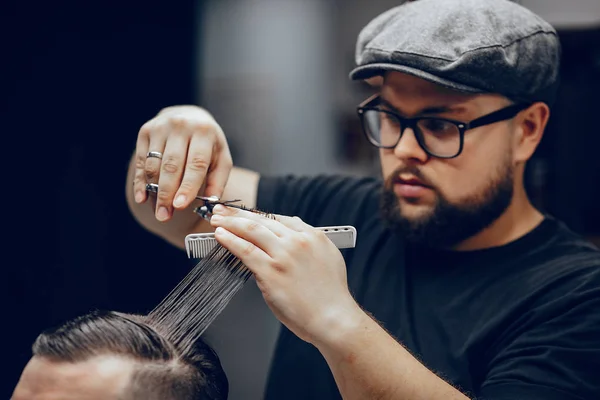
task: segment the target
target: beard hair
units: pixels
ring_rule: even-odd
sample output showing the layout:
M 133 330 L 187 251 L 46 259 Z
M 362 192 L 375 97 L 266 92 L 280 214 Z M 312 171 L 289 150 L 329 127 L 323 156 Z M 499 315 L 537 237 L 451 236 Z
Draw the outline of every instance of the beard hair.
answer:
M 383 220 L 390 229 L 398 233 L 410 243 L 432 248 L 447 248 L 452 247 L 473 236 L 489 226 L 501 216 L 511 203 L 513 195 L 513 185 L 514 169 L 509 159 L 498 168 L 494 177 L 483 191 L 461 200 L 460 204 L 453 204 L 437 191 L 437 199 L 433 209 L 428 215 L 419 218 L 411 219 L 402 216 L 399 200 L 393 190 L 393 180 L 401 173 L 409 173 L 423 180 L 421 172 L 415 167 L 400 168 L 388 177 L 382 189 L 380 208 Z

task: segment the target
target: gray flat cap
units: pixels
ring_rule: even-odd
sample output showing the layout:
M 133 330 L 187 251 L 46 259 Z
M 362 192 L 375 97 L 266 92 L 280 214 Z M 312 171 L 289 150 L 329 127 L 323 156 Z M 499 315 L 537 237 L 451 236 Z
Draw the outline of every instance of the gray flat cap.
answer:
M 459 91 L 475 93 L 498 93 L 517 101 L 532 102 L 541 101 L 551 105 L 554 101 L 559 80 L 560 43 L 556 32 L 550 24 L 523 6 L 507 0 L 418 0 L 404 3 L 376 17 L 359 34 L 356 51 L 357 67 L 349 74 L 352 79 L 367 79 L 388 71 L 404 72 Z

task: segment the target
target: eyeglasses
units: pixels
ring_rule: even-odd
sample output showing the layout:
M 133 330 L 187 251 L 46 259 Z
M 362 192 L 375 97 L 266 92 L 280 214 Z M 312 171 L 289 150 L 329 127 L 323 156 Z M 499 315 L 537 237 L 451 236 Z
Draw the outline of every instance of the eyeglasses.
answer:
M 529 104 L 517 104 L 511 105 L 468 122 L 462 122 L 449 119 L 433 117 L 425 117 L 405 118 L 394 112 L 380 108 L 380 98 L 378 94 L 361 103 L 357 110 L 365 134 L 370 143 L 377 147 L 389 149 L 396 147 L 400 140 L 406 128 L 411 128 L 421 148 L 430 156 L 447 159 L 456 157 L 462 152 L 464 140 L 464 133 L 468 130 L 513 118 L 521 111 L 527 108 Z

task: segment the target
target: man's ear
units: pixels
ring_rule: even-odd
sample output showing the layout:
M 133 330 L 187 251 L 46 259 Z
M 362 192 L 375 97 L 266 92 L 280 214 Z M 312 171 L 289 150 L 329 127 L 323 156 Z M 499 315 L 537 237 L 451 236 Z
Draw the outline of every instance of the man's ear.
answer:
M 529 160 L 535 151 L 543 136 L 550 114 L 550 110 L 547 104 L 540 102 L 536 102 L 518 114 L 515 120 L 517 131 L 515 137 L 515 144 L 514 161 L 518 163 L 523 163 Z

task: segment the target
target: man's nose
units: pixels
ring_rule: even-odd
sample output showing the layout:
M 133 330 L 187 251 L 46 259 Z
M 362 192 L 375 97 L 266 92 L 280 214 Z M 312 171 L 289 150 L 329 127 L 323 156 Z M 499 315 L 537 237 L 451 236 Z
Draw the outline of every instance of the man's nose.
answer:
M 430 157 L 428 155 L 418 142 L 416 135 L 413 129 L 409 127 L 407 127 L 402 134 L 399 141 L 394 149 L 394 155 L 398 158 L 404 160 L 411 160 L 415 161 L 424 162 Z

